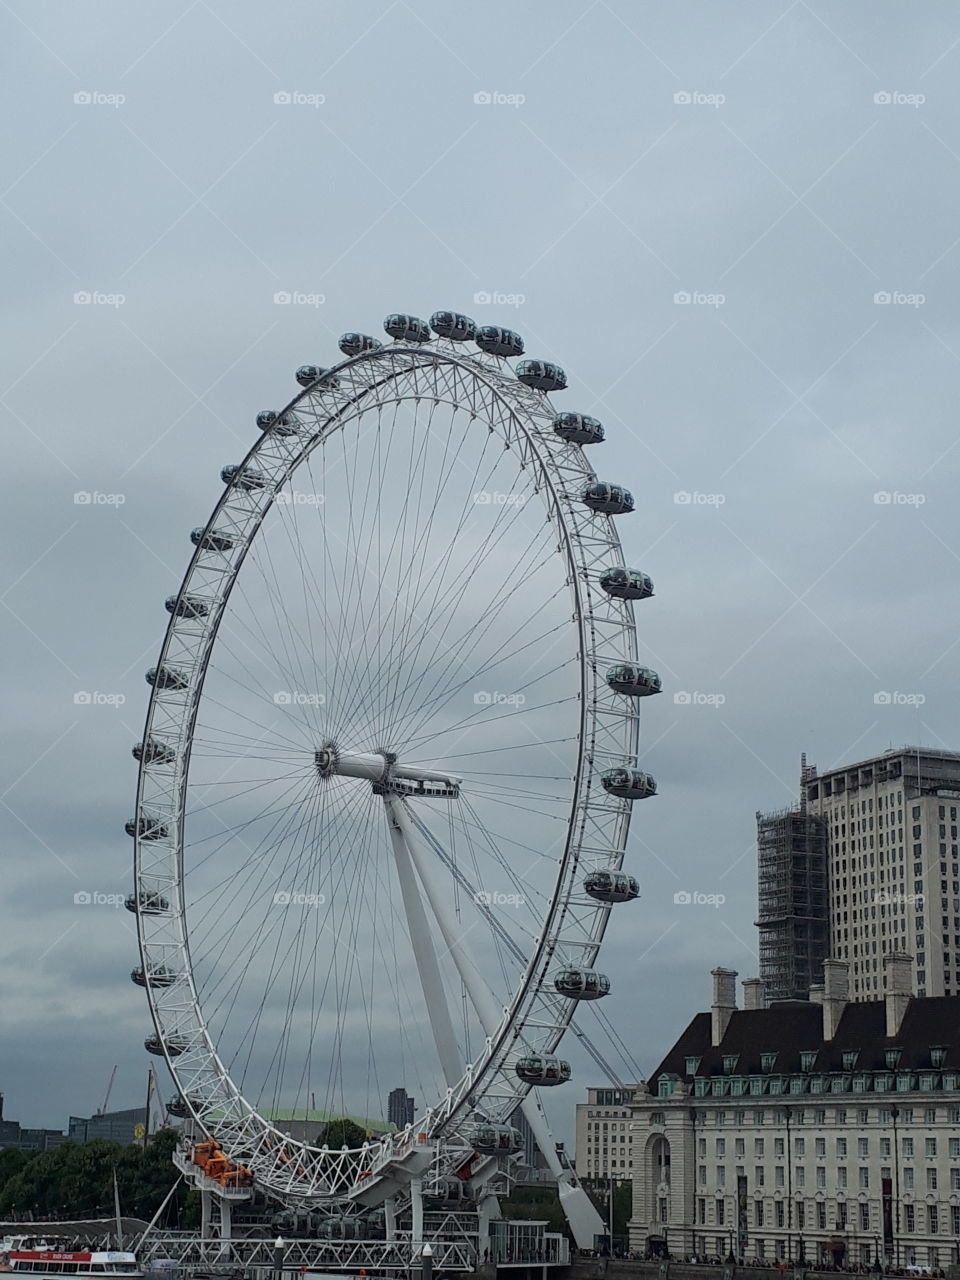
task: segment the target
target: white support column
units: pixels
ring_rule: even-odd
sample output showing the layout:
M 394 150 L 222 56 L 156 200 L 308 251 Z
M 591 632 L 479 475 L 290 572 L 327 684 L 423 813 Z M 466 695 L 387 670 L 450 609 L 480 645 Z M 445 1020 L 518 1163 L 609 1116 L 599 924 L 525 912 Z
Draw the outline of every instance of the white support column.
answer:
M 220 1251 L 221 1257 L 225 1258 L 229 1255 L 232 1236 L 232 1203 L 228 1200 L 222 1197 L 219 1202 L 220 1218 L 220 1232 L 221 1246 Z
M 411 1233 L 413 1257 L 416 1258 L 423 1243 L 423 1234 L 424 1230 L 423 1217 L 422 1178 L 413 1178 L 410 1183 L 410 1190 L 412 1221 L 412 1229 Z
M 408 927 L 442 1071 L 448 1085 L 452 1087 L 461 1079 L 464 1067 L 459 1050 L 426 915 L 408 850 L 409 846 L 398 819 L 407 820 L 400 803 L 394 796 L 384 795 L 386 813 Z
M 396 1239 L 396 1202 L 395 1197 L 390 1196 L 384 1202 L 384 1212 L 385 1230 L 386 1240 L 391 1241 Z
M 202 1240 L 207 1240 L 211 1238 L 212 1195 L 210 1191 L 201 1188 L 200 1192 L 201 1212 L 201 1229 L 200 1234 Z
M 393 803 L 392 813 L 417 872 L 442 935 L 486 1035 L 493 1036 L 502 1020 L 503 1012 L 462 945 L 460 925 L 449 913 L 433 883 L 429 859 L 401 801 Z M 593 1249 L 595 1235 L 604 1233 L 604 1223 L 586 1193 L 569 1171 L 563 1167 L 556 1153 L 556 1146 L 537 1096 L 531 1092 L 523 1100 L 520 1107 L 553 1176 L 557 1180 L 560 1199 L 579 1248 Z

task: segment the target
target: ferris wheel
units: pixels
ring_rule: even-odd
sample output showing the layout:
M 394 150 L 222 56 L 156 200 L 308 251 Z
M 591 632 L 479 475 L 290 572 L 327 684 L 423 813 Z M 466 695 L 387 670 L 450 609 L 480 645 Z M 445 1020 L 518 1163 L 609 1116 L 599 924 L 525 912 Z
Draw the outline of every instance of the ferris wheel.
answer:
M 567 1082 L 571 1066 L 557 1051 L 579 1003 L 605 997 L 611 982 L 595 965 L 610 912 L 638 897 L 638 881 L 622 869 L 632 804 L 657 789 L 637 760 L 641 698 L 660 692 L 660 677 L 638 661 L 632 604 L 653 594 L 650 578 L 625 564 L 615 522 L 634 508 L 623 485 L 598 479 L 584 451 L 604 442 L 600 421 L 550 403 L 567 381 L 557 364 L 524 358 L 519 335 L 448 311 L 386 318 L 387 343 L 357 332 L 340 338 L 341 362 L 297 369 L 298 393 L 285 407 L 257 414 L 258 438 L 241 461 L 222 470 L 223 492 L 206 524 L 192 531 L 193 554 L 179 590 L 166 601 L 169 619 L 151 685 L 132 820 L 139 961 L 132 980 L 146 990 L 154 1026 L 145 1048 L 166 1060 L 180 1093 L 170 1110 L 189 1117 L 268 1193 L 289 1203 L 383 1202 L 436 1153 L 515 1150 L 517 1108 L 543 1133 L 535 1091 Z M 318 1124 L 345 1115 L 379 1135 L 360 1148 L 325 1147 Z M 417 1098 L 416 1119 L 396 1132 L 383 1122 L 384 1099 L 399 1082 Z

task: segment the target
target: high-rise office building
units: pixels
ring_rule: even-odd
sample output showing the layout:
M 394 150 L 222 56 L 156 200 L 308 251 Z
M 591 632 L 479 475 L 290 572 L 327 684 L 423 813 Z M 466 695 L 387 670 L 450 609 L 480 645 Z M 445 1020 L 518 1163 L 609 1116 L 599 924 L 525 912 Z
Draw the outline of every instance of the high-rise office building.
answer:
M 405 1128 L 408 1124 L 412 1124 L 415 1118 L 415 1099 L 407 1094 L 405 1088 L 397 1087 L 388 1094 L 388 1121 L 400 1129 Z
M 819 774 L 815 767 L 807 770 L 803 785 L 807 812 L 826 822 L 828 843 L 829 955 L 848 963 L 852 1001 L 878 1000 L 883 996 L 883 956 L 897 951 L 914 957 L 912 986 L 916 996 L 960 995 L 960 863 L 958 859 L 958 819 L 960 815 L 960 753 L 907 746 Z

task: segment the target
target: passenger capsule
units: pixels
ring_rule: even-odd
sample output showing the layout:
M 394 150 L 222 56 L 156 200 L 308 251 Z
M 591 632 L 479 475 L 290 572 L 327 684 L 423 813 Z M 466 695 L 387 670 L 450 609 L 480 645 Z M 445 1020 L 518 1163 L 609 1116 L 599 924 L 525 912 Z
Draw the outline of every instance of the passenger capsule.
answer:
M 199 619 L 207 616 L 209 612 L 209 604 L 197 597 L 187 596 L 179 597 L 175 595 L 167 598 L 165 602 L 165 607 L 169 613 L 181 618 L 192 619 Z
M 470 1192 L 468 1184 L 462 1179 L 452 1176 L 438 1178 L 428 1183 L 424 1189 L 424 1196 L 432 1205 L 439 1207 L 454 1208 L 470 1200 Z
M 142 841 L 153 841 L 165 838 L 169 835 L 169 827 L 155 815 L 144 815 L 137 819 L 132 818 L 125 823 L 125 832 L 132 837 L 138 837 Z
M 469 1140 L 476 1151 L 513 1153 L 520 1150 L 524 1144 L 522 1134 L 511 1125 L 495 1124 L 481 1124 L 471 1131 Z
M 191 1117 L 191 1112 L 185 1100 L 178 1095 L 167 1101 L 165 1109 L 168 1115 L 182 1119 L 187 1119 Z
M 515 370 L 518 380 L 529 387 L 546 392 L 566 390 L 567 384 L 567 378 L 565 372 L 559 365 L 549 362 L 532 359 L 520 361 Z
M 596 971 L 587 969 L 568 968 L 557 973 L 554 979 L 554 988 L 562 995 L 579 1000 L 589 1001 L 602 998 L 610 993 L 610 981 L 607 976 Z
M 505 328 L 490 325 L 480 327 L 477 331 L 475 339 L 477 346 L 486 353 L 504 357 L 512 357 L 522 355 L 524 351 L 523 339 L 515 332 Z
M 465 315 L 449 311 L 438 311 L 431 316 L 430 325 L 439 336 L 454 341 L 460 342 L 474 339 L 477 332 L 477 326 L 474 320 Z
M 647 798 L 656 794 L 656 783 L 652 776 L 635 768 L 617 767 L 604 772 L 601 776 L 601 783 L 605 791 L 619 798 L 634 800 Z
M 292 413 L 279 414 L 273 410 L 266 409 L 258 412 L 256 419 L 256 425 L 263 432 L 269 432 L 276 436 L 286 437 L 296 435 L 302 425 L 297 417 Z
M 552 423 L 553 431 L 565 441 L 582 445 L 601 443 L 605 438 L 604 428 L 599 420 L 591 416 L 574 412 L 566 412 L 555 415 Z
M 224 467 L 221 471 L 221 477 L 224 483 L 248 491 L 265 488 L 266 478 L 256 469 L 233 464 Z
M 196 528 L 191 531 L 190 538 L 192 543 L 197 547 L 204 550 L 226 551 L 231 549 L 235 542 L 231 535 L 219 530 L 207 530 L 203 528 Z
M 176 982 L 176 975 L 170 970 L 162 966 L 150 973 L 149 978 L 149 985 L 159 987 L 170 987 Z M 131 973 L 131 979 L 136 985 L 146 988 L 148 984 L 147 975 L 142 967 L 137 967 Z
M 341 352 L 349 357 L 356 356 L 364 352 L 381 350 L 383 345 L 379 340 L 369 335 L 355 332 L 350 332 L 342 335 L 339 340 L 338 345 Z
M 136 744 L 132 750 L 134 758 L 146 764 L 171 764 L 176 761 L 177 755 L 175 749 L 167 744 L 151 738 Z
M 606 681 L 614 691 L 631 696 L 642 697 L 660 693 L 662 688 L 660 676 L 653 670 L 630 663 L 623 663 L 610 668 L 606 674 Z
M 338 376 L 330 372 L 327 368 L 313 365 L 305 365 L 298 368 L 295 375 L 297 382 L 304 387 L 309 387 L 316 383 L 321 383 L 321 389 L 338 389 L 340 380 Z
M 572 1073 L 569 1062 L 551 1055 L 532 1055 L 518 1059 L 514 1069 L 519 1079 L 534 1086 L 543 1087 L 553 1086 L 565 1083 L 571 1079 Z
M 612 515 L 630 514 L 634 509 L 633 495 L 621 485 L 600 481 L 596 481 L 587 485 L 581 493 L 581 500 L 594 512 Z
M 584 889 L 588 895 L 598 901 L 610 904 L 618 904 L 634 900 L 640 896 L 639 882 L 635 878 L 624 873 L 599 870 L 589 873 L 584 880 Z
M 141 891 L 139 895 L 128 895 L 124 904 L 127 910 L 134 914 L 138 913 L 146 915 L 157 915 L 164 914 L 169 911 L 169 902 L 157 891 Z
M 164 1056 L 164 1045 L 169 1056 L 173 1057 L 181 1055 L 188 1047 L 187 1039 L 174 1034 L 165 1037 L 163 1044 L 157 1035 L 148 1036 L 144 1042 L 145 1050 L 155 1056 Z
M 395 313 L 387 316 L 384 322 L 384 329 L 393 339 L 417 343 L 424 343 L 431 340 L 431 334 L 428 324 L 423 320 L 415 316 Z
M 602 573 L 599 579 L 600 586 L 611 597 L 628 600 L 636 600 L 652 597 L 654 593 L 654 585 L 651 578 L 640 571 L 622 566 L 610 567 Z
M 163 665 L 159 667 L 151 668 L 147 672 L 145 678 L 148 684 L 160 690 L 182 690 L 188 687 L 189 681 L 187 674 L 178 668 Z

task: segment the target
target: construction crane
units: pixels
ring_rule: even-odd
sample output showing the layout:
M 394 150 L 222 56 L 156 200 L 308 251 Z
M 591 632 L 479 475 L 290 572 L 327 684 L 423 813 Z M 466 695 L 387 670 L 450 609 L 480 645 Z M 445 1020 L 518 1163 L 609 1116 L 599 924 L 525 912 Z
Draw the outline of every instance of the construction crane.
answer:
M 99 1116 L 105 1115 L 109 1101 L 118 1067 L 114 1064 L 109 1080 L 105 1096 L 102 1105 L 95 1114 Z

